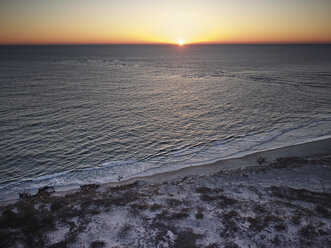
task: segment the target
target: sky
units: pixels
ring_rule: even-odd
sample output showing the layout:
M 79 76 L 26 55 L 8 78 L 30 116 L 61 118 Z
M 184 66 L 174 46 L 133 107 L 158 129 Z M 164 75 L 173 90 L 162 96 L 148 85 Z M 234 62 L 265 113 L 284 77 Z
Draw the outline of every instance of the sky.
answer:
M 182 40 L 185 44 L 190 43 L 310 43 L 331 42 L 331 0 L 0 0 L 0 44 L 79 44 L 168 43 L 175 44 Z

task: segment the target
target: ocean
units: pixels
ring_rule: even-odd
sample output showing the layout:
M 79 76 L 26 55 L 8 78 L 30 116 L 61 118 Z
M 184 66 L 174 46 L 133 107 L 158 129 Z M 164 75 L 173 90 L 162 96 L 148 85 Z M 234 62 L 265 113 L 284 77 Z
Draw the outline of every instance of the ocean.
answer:
M 47 185 L 62 189 L 67 189 L 90 183 L 101 183 L 122 180 L 139 175 L 146 175 L 241 156 L 252 153 L 331 137 L 331 45 L 116 45 L 76 46 L 0 46 L 0 201 L 17 197 L 19 192 L 34 192 L 39 188 Z

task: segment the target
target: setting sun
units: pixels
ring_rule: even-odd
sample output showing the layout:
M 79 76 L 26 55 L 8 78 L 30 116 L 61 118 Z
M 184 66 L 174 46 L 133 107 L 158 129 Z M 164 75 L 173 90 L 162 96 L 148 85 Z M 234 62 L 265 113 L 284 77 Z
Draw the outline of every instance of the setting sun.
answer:
M 20 0 L 14 1 L 2 0 L 0 4 L 0 44 L 174 44 L 181 46 L 189 44 L 222 43 L 311 43 L 331 42 L 331 17 L 329 13 L 331 8 L 331 1 L 324 0 L 304 1 L 300 0 L 282 1 L 239 0 L 233 1 L 198 0 L 183 0 L 179 1 L 171 0 L 142 0 L 137 4 L 131 0 L 116 1 L 100 0 L 97 5 L 94 0 L 62 0 L 56 1 L 34 0 Z

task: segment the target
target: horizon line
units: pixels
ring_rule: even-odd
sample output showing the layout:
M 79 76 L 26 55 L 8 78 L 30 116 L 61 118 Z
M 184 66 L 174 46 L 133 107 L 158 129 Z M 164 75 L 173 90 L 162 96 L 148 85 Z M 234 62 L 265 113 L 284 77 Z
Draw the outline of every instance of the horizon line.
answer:
M 178 43 L 171 43 L 151 42 L 147 42 L 145 43 L 6 43 L 0 44 L 0 46 L 84 46 L 95 45 L 93 46 L 102 45 L 153 45 L 180 46 Z M 185 43 L 181 46 L 201 45 L 324 45 L 330 45 L 331 41 L 312 41 L 302 42 L 298 41 L 300 42 L 191 42 Z

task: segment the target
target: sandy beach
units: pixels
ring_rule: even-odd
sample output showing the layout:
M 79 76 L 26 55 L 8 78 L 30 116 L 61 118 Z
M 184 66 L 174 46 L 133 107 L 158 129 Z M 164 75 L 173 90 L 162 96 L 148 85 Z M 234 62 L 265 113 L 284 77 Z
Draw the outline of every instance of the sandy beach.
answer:
M 0 222 L 0 247 L 7 247 L 331 247 L 331 138 L 304 144 L 256 153 L 244 157 L 220 161 L 212 164 L 197 166 L 154 175 L 136 177 L 125 181 L 100 185 L 82 185 L 80 189 L 64 192 L 56 192 L 51 188 L 40 189 L 35 195 L 22 194 L 20 200 L 10 204 L 2 203 Z

